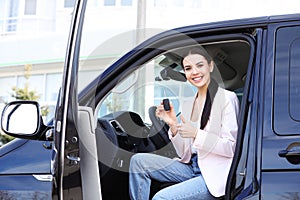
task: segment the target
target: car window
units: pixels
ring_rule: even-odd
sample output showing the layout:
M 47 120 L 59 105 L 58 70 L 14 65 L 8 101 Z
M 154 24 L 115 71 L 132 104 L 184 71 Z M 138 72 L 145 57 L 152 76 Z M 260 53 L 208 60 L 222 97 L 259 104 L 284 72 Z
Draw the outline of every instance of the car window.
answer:
M 290 89 L 289 87 L 290 93 L 290 108 L 289 108 L 291 116 L 294 120 L 299 121 L 300 121 L 300 103 L 299 105 L 300 99 L 300 90 L 299 92 L 300 84 L 300 34 L 299 37 L 293 41 L 290 48 L 291 48 L 290 53 L 291 60 L 290 61 Z
M 300 106 L 299 102 L 300 98 L 300 93 L 299 89 L 300 85 L 300 53 L 300 29 L 299 25 L 294 27 L 287 27 L 281 28 L 277 30 L 276 39 L 275 68 L 274 93 L 274 128 L 276 133 L 280 135 L 290 135 L 299 134 L 299 130 L 300 126 L 299 122 L 300 120 Z
M 164 98 L 168 98 L 174 106 L 176 112 L 179 112 L 180 101 L 195 94 L 195 90 L 189 83 L 173 80 L 163 73 L 165 68 L 163 63 L 164 59 L 167 59 L 165 55 L 160 55 L 141 66 L 118 84 L 112 89 L 107 97 L 102 101 L 98 116 L 101 117 L 110 113 L 120 111 L 131 111 L 139 114 L 146 123 L 150 123 L 150 120 L 148 116 L 148 109 L 152 106 L 159 105 Z
M 148 109 L 152 106 L 159 105 L 164 98 L 169 98 L 174 106 L 177 113 L 180 111 L 180 104 L 187 98 L 194 96 L 196 92 L 194 87 L 189 84 L 191 83 L 186 82 L 180 62 L 181 60 L 180 55 L 182 50 L 189 46 L 169 51 L 157 56 L 146 63 L 140 66 L 128 76 L 120 79 L 123 80 L 117 84 L 101 102 L 99 108 L 98 117 L 102 117 L 108 114 L 119 111 L 131 111 L 139 114 L 146 123 L 150 123 L 148 115 Z M 212 75 L 218 81 L 221 86 L 236 92 L 237 95 L 241 101 L 243 93 L 243 87 L 247 71 L 249 56 L 249 44 L 242 41 L 226 41 L 212 44 L 205 44 L 206 48 L 213 57 L 217 66 Z

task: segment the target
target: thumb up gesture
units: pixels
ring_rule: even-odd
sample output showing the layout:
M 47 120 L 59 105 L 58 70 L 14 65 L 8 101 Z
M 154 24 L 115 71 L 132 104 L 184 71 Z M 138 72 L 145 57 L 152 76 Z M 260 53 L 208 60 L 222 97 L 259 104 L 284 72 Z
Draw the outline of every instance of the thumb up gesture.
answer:
M 184 117 L 181 114 L 180 118 L 182 123 L 177 125 L 177 127 L 178 131 L 181 136 L 181 137 L 186 138 L 195 138 L 197 134 L 197 128 L 193 126 L 190 122 L 186 121 Z

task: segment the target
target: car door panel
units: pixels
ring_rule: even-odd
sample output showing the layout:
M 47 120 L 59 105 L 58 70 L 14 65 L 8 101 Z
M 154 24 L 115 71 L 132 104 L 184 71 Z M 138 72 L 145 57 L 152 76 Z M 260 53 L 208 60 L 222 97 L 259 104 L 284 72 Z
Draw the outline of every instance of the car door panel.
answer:
M 284 25 L 280 24 L 273 24 L 268 27 L 269 31 L 268 39 L 266 68 L 264 82 L 265 80 L 264 91 L 265 89 L 264 104 L 264 117 L 262 143 L 261 188 L 261 198 L 266 199 L 299 199 L 300 195 L 300 182 L 298 177 L 300 176 L 300 156 L 299 152 L 300 131 L 299 133 L 300 122 L 294 119 L 291 113 L 296 111 L 300 108 L 291 103 L 292 95 L 299 98 L 299 94 L 291 92 L 294 88 L 292 82 L 294 77 L 298 77 L 299 69 L 299 45 L 294 45 L 299 43 L 300 33 L 299 35 L 300 26 L 292 22 Z
M 99 171 L 98 162 L 97 148 L 96 143 L 95 129 L 96 124 L 94 116 L 93 111 L 90 107 L 86 107 L 80 106 L 78 110 L 78 131 L 80 143 L 79 144 L 80 152 L 79 150 L 80 158 L 80 169 L 82 177 L 82 183 L 83 199 L 97 199 L 102 200 L 101 193 L 100 179 L 98 175 Z
M 52 199 L 52 176 L 48 174 L 49 175 L 45 175 L 51 177 L 47 180 L 39 180 L 35 177 L 32 175 L 8 175 L 0 176 L 0 189 L 1 187 L 0 195 L 1 199 Z

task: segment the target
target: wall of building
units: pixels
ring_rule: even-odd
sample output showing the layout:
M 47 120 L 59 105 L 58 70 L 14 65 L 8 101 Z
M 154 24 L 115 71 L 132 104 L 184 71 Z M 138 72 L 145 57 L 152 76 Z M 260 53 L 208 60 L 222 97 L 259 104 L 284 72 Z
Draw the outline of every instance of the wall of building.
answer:
M 147 29 L 147 34 L 144 38 L 149 37 L 154 34 L 175 27 L 228 19 L 254 16 L 255 11 L 260 15 L 274 14 L 271 9 L 272 6 L 277 9 L 276 12 L 293 12 L 292 7 L 296 12 L 297 4 L 297 0 L 287 0 L 284 5 L 277 0 L 268 0 L 264 1 L 256 0 L 251 1 L 231 0 L 138 0 L 89 0 L 83 34 L 83 38 L 93 38 L 92 42 L 85 42 L 82 46 L 80 56 L 84 59 L 81 76 L 86 76 L 87 80 L 104 70 L 107 66 L 125 52 L 129 50 L 139 42 L 136 38 L 136 27 Z M 13 100 L 11 96 L 12 86 L 23 87 L 25 82 L 28 81 L 31 89 L 37 91 L 40 95 L 40 101 L 44 104 L 54 104 L 60 84 L 72 13 L 75 0 L 0 0 L 0 103 Z M 32 66 L 30 80 L 24 79 L 24 68 L 27 64 Z M 79 88 L 83 88 L 88 81 L 80 82 Z M 145 10 L 138 10 L 138 8 L 145 8 Z

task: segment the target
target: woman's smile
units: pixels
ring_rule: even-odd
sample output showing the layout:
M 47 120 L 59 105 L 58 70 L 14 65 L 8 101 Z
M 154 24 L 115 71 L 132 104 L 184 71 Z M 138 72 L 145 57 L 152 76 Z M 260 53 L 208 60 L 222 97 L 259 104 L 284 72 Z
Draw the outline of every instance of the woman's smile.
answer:
M 188 81 L 199 89 L 204 89 L 209 84 L 210 80 L 210 74 L 213 68 L 212 63 L 208 63 L 208 62 L 202 55 L 196 54 L 193 54 L 186 56 L 183 61 L 183 64 L 186 77 Z
M 191 79 L 194 80 L 192 81 L 198 82 L 202 80 L 203 78 L 203 76 L 198 76 Z

